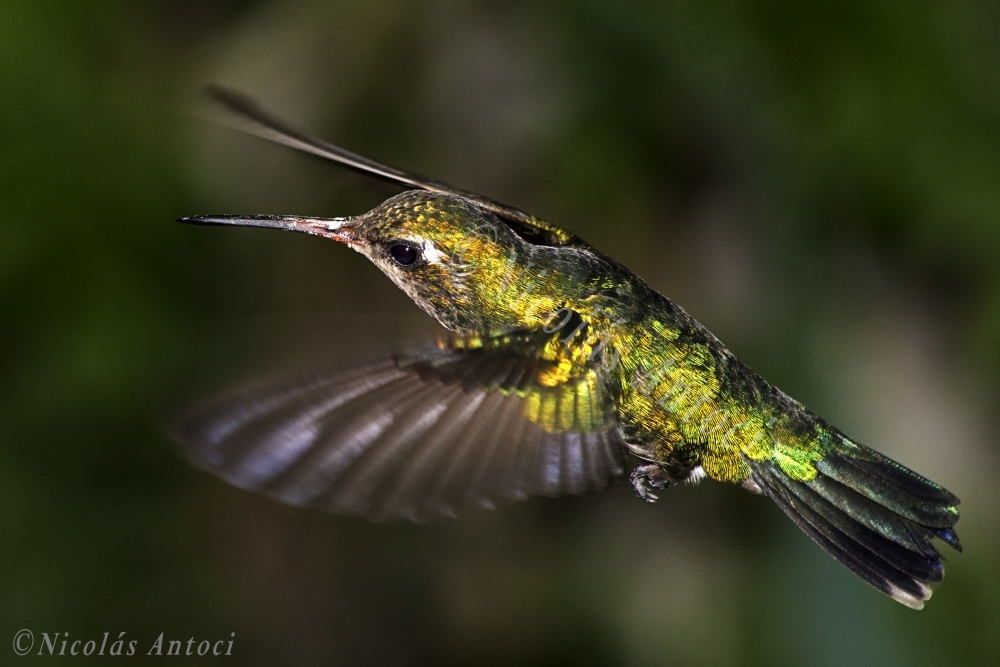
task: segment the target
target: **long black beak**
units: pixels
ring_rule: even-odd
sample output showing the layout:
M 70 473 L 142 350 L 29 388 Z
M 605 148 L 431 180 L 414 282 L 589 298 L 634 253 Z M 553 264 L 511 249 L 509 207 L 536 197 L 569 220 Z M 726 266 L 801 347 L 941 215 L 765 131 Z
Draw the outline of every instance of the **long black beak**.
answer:
M 262 215 L 211 215 L 180 218 L 177 222 L 210 226 L 249 226 L 301 232 L 333 239 L 351 245 L 359 243 L 361 239 L 357 233 L 355 218 L 316 218 L 296 216 Z

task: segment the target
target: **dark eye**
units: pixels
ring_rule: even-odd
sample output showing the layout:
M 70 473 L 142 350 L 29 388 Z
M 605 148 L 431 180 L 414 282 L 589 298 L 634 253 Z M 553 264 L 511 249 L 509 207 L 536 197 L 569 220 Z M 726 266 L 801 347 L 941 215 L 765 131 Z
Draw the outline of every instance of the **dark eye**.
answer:
M 390 246 L 389 253 L 392 259 L 398 264 L 402 266 L 409 266 L 414 264 L 419 257 L 419 251 L 410 244 L 397 243 Z

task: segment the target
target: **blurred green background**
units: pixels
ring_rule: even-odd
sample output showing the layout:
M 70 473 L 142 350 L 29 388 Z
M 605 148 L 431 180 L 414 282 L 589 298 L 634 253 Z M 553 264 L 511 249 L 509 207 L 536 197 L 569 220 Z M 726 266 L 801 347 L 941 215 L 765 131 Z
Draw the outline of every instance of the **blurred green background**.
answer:
M 156 638 L 235 639 L 236 664 L 838 665 L 983 665 L 1000 663 L 1000 465 L 996 445 L 1000 328 L 1000 7 L 990 0 L 798 2 L 782 0 L 680 2 L 181 1 L 5 0 L 0 6 L 0 611 L 3 664 L 46 661 L 11 654 L 11 638 L 22 627 L 84 640 L 125 631 L 143 654 Z M 914 612 L 871 590 L 817 548 L 765 499 L 711 483 L 669 491 L 653 506 L 638 502 L 624 485 L 592 498 L 542 499 L 431 525 L 381 524 L 283 507 L 192 471 L 173 452 L 162 417 L 200 389 L 283 353 L 293 338 L 324 339 L 326 318 L 418 313 L 375 269 L 341 247 L 296 234 L 178 226 L 177 216 L 221 212 L 338 215 L 362 212 L 394 192 L 363 177 L 207 123 L 199 90 L 212 81 L 245 90 L 281 115 L 352 150 L 495 197 L 567 227 L 629 266 L 691 312 L 761 374 L 854 436 L 942 483 L 962 497 L 964 554 L 952 557 L 945 581 L 923 612 Z

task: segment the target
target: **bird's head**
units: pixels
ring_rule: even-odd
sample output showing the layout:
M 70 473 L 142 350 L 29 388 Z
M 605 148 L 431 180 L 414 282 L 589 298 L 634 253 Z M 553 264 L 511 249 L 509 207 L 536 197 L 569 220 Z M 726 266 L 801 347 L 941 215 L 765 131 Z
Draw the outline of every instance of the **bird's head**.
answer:
M 534 246 L 515 234 L 513 230 L 480 205 L 457 195 L 420 191 L 407 191 L 391 198 L 363 215 L 341 218 L 311 218 L 295 216 L 201 216 L 182 220 L 198 224 L 255 226 L 303 232 L 340 241 L 366 256 L 422 308 L 449 330 L 466 333 L 510 329 L 540 322 L 558 306 L 530 284 L 538 273 Z

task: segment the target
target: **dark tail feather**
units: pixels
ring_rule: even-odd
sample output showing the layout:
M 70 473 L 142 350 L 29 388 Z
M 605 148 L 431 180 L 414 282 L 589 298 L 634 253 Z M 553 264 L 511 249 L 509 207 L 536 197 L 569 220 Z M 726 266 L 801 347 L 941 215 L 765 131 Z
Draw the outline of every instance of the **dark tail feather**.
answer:
M 807 482 L 793 480 L 775 461 L 751 462 L 754 481 L 800 528 L 829 553 L 871 585 L 909 607 L 920 609 L 932 593 L 930 585 L 942 581 L 944 573 L 941 556 L 932 541 L 936 536 L 960 551 L 961 545 L 953 527 L 958 520 L 958 498 L 946 490 L 878 453 L 846 440 L 843 450 L 832 453 L 817 463 L 818 476 Z

